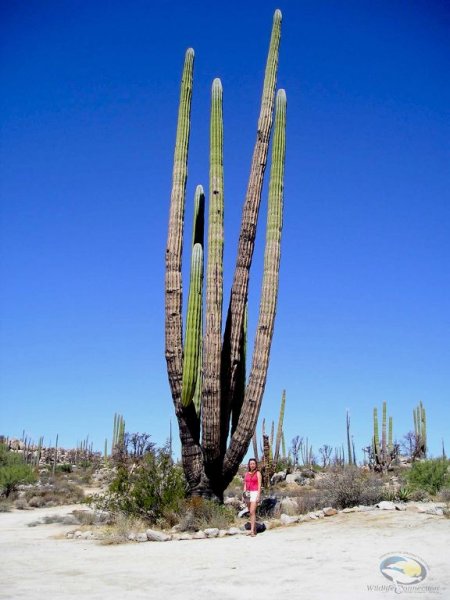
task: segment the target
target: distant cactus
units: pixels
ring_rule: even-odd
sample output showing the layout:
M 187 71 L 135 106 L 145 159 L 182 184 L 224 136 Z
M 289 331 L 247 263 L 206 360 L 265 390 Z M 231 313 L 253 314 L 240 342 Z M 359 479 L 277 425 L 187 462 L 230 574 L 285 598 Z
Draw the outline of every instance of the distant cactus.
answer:
M 114 416 L 113 435 L 112 439 L 111 452 L 113 458 L 122 455 L 124 447 L 125 431 L 125 421 L 122 415 L 118 413 L 115 413 Z
M 413 410 L 416 447 L 415 454 L 413 458 L 426 458 L 427 452 L 427 444 L 426 421 L 426 412 L 421 401 L 418 406 Z
M 386 472 L 390 468 L 392 461 L 398 456 L 398 445 L 393 443 L 392 438 L 392 417 L 389 417 L 389 440 L 386 434 L 387 412 L 386 402 L 383 402 L 382 413 L 382 435 L 380 441 L 379 434 L 377 409 L 375 406 L 373 413 L 373 433 L 372 444 L 366 450 L 369 455 L 369 465 L 376 471 Z

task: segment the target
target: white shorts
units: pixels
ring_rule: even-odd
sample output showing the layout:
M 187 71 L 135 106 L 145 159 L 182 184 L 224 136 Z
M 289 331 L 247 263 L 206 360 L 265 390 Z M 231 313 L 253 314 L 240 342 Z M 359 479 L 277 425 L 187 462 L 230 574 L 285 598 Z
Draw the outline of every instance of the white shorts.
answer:
M 250 495 L 249 502 L 257 502 L 258 498 L 258 491 L 250 491 L 249 493 Z

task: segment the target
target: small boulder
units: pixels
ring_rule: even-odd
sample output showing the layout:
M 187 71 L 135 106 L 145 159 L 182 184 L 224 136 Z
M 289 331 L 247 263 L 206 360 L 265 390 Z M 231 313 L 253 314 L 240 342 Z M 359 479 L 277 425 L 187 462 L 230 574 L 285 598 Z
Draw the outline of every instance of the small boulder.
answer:
M 206 528 L 204 531 L 204 532 L 208 538 L 213 538 L 218 537 L 219 533 L 219 529 L 217 528 Z
M 287 525 L 295 523 L 298 523 L 300 518 L 299 516 L 294 516 L 288 515 L 284 513 L 280 515 L 280 521 L 282 525 Z
M 272 485 L 276 485 L 276 484 L 286 480 L 287 476 L 286 471 L 280 471 L 276 473 L 271 477 L 271 483 Z
M 443 516 L 443 509 L 433 504 L 429 505 L 431 506 L 419 506 L 418 511 L 426 514 L 438 516 Z
M 137 542 L 147 542 L 148 540 L 147 534 L 142 532 L 137 534 L 135 539 L 136 539 Z
M 382 501 L 375 505 L 375 506 L 379 508 L 381 510 L 395 510 L 396 508 L 394 502 L 388 501 Z
M 193 535 L 190 534 L 186 532 L 185 532 L 178 534 L 177 539 L 181 541 L 193 540 Z
M 297 472 L 290 474 L 286 475 L 286 476 L 285 480 L 287 484 L 291 484 L 304 485 L 306 482 L 306 478 L 302 476 L 301 472 Z
M 206 539 L 207 537 L 203 530 L 199 530 L 192 535 L 192 539 Z
M 325 517 L 336 515 L 338 511 L 335 508 L 331 507 L 326 507 L 323 509 L 323 513 Z
M 313 512 L 309 512 L 311 513 L 308 513 L 307 517 L 310 519 L 317 520 L 318 518 L 318 516 Z
M 227 535 L 237 535 L 241 533 L 241 531 L 239 528 L 235 527 L 230 527 L 226 532 Z
M 172 538 L 171 537 L 163 532 L 155 530 L 149 529 L 146 532 L 147 540 L 150 541 L 154 541 L 163 542 L 168 541 Z
M 298 504 L 296 500 L 289 497 L 288 497 L 281 499 L 280 508 L 281 512 L 286 514 L 289 515 L 293 515 L 298 514 Z

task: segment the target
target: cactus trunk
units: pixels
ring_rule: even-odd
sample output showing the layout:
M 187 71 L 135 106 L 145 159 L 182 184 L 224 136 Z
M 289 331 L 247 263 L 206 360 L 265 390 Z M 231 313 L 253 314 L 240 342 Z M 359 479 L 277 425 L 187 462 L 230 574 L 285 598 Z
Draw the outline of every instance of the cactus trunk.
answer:
M 242 217 L 237 259 L 224 335 L 222 340 L 224 212 L 222 86 L 219 78 L 213 81 L 210 127 L 210 180 L 207 258 L 203 246 L 203 233 L 199 236 L 198 229 L 203 229 L 194 217 L 192 263 L 184 348 L 183 352 L 181 264 L 193 72 L 193 50 L 187 50 L 182 79 L 174 162 L 168 237 L 166 250 L 165 351 L 169 382 L 180 432 L 183 466 L 190 493 L 221 497 L 225 488 L 236 473 L 254 434 L 265 385 L 277 302 L 281 238 L 285 144 L 286 97 L 284 89 L 277 93 L 270 182 L 264 269 L 259 316 L 250 375 L 246 382 L 247 305 L 249 273 L 252 260 L 260 201 L 272 125 L 281 23 L 281 12 L 276 10 L 274 17 L 271 39 L 266 67 L 258 130 Z M 203 305 L 202 292 L 203 260 L 205 260 L 205 329 L 203 334 Z
M 274 453 L 274 461 L 275 465 L 279 462 L 280 445 L 282 440 L 283 434 L 283 424 L 285 407 L 286 399 L 286 392 L 287 391 L 283 390 L 279 416 L 278 424 L 276 441 Z M 283 457 L 285 451 L 283 448 Z

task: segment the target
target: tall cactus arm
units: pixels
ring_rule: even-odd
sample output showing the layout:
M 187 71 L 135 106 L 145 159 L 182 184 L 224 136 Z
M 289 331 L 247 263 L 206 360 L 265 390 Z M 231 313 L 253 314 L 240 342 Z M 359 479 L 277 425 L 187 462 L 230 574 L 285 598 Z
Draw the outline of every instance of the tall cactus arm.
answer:
M 171 389 L 176 411 L 180 411 L 179 401 L 181 392 L 182 378 L 182 280 L 181 275 L 185 193 L 187 177 L 187 164 L 190 128 L 190 121 L 193 75 L 194 52 L 191 48 L 186 51 L 181 87 L 173 170 L 173 178 L 171 198 L 168 235 L 165 260 L 166 264 L 165 279 L 165 351 L 169 382 Z
M 257 223 L 271 130 L 273 109 L 274 103 L 282 16 L 281 11 L 277 9 L 274 14 L 272 31 L 266 67 L 260 113 L 257 133 L 246 196 L 243 209 L 236 264 L 227 316 L 222 357 L 223 362 L 222 369 L 225 374 L 224 379 L 223 392 L 228 396 L 230 404 L 234 395 L 238 366 L 240 359 L 240 339 L 245 305 L 248 295 L 249 273 L 253 255 Z
M 381 449 L 381 453 L 383 462 L 385 462 L 387 458 L 387 449 L 386 445 L 387 441 L 386 434 L 387 410 L 387 407 L 386 402 L 383 402 L 382 411 L 382 430 Z
M 274 327 L 279 280 L 279 266 L 280 262 L 284 180 L 286 121 L 286 95 L 284 89 L 277 92 L 274 136 L 272 150 L 272 159 L 269 189 L 269 194 L 264 263 L 264 270 L 259 315 L 254 345 L 252 364 L 244 401 L 237 427 L 231 439 L 230 445 L 225 456 L 223 469 L 227 480 L 234 464 L 241 461 L 246 452 L 256 425 L 266 381 L 270 350 Z
M 204 239 L 204 221 L 205 199 L 203 187 L 199 184 L 196 189 L 194 201 L 194 220 L 193 225 L 192 248 L 194 248 L 195 244 L 200 244 L 203 251 Z M 199 319 L 200 325 L 200 334 L 198 337 L 198 355 L 196 381 L 192 401 L 194 405 L 197 417 L 199 417 L 201 412 L 202 375 L 203 330 L 203 284 L 202 287 Z M 201 277 L 203 282 L 203 264 Z
M 276 441 L 274 453 L 274 461 L 276 465 L 279 460 L 280 445 L 282 440 L 283 428 L 284 415 L 286 399 L 286 392 L 287 391 L 283 390 L 281 402 L 277 431 Z M 284 450 L 283 455 L 284 457 Z
M 184 351 L 183 376 L 182 383 L 182 405 L 187 406 L 192 402 L 197 383 L 199 355 L 202 332 L 202 324 L 201 320 L 202 314 L 201 306 L 202 302 L 203 274 L 203 250 L 200 244 L 196 243 L 193 248 L 192 253 L 191 274 L 186 323 L 186 331 Z
M 378 417 L 378 413 L 377 408 L 374 408 L 373 415 L 373 437 L 374 455 L 377 463 L 381 462 L 380 461 L 379 435 Z
M 391 415 L 389 418 L 388 443 L 388 452 L 392 454 L 393 448 L 393 418 Z
M 214 79 L 212 86 L 212 95 L 210 129 L 210 185 L 208 235 L 208 256 L 206 274 L 206 314 L 203 361 L 202 416 L 202 444 L 204 456 L 206 463 L 215 460 L 220 453 L 221 414 L 220 407 L 220 371 L 222 332 L 223 272 L 224 212 L 223 155 L 223 132 L 222 85 L 220 79 Z
M 243 326 L 241 337 L 241 341 L 240 360 L 237 369 L 237 375 L 231 407 L 232 422 L 231 427 L 231 433 L 233 434 L 236 428 L 241 410 L 245 394 L 246 378 L 247 339 L 248 321 L 248 303 L 246 303 L 245 308 Z M 222 402 L 223 410 L 221 417 L 222 421 L 223 433 L 222 433 L 223 455 L 225 452 L 229 429 L 229 406 Z
M 181 275 L 185 193 L 187 177 L 187 165 L 189 141 L 191 104 L 193 81 L 194 51 L 190 48 L 186 52 L 182 77 L 174 158 L 169 223 L 165 260 L 165 349 L 168 377 L 179 427 L 184 472 L 191 491 L 202 485 L 202 452 L 198 442 L 199 434 L 198 420 L 193 402 L 187 407 L 183 407 L 181 403 L 183 357 L 182 338 L 182 282 Z
M 350 417 L 349 412 L 347 409 L 346 418 L 346 422 L 347 440 L 348 460 L 349 465 L 353 464 L 352 451 L 351 439 L 350 430 Z

